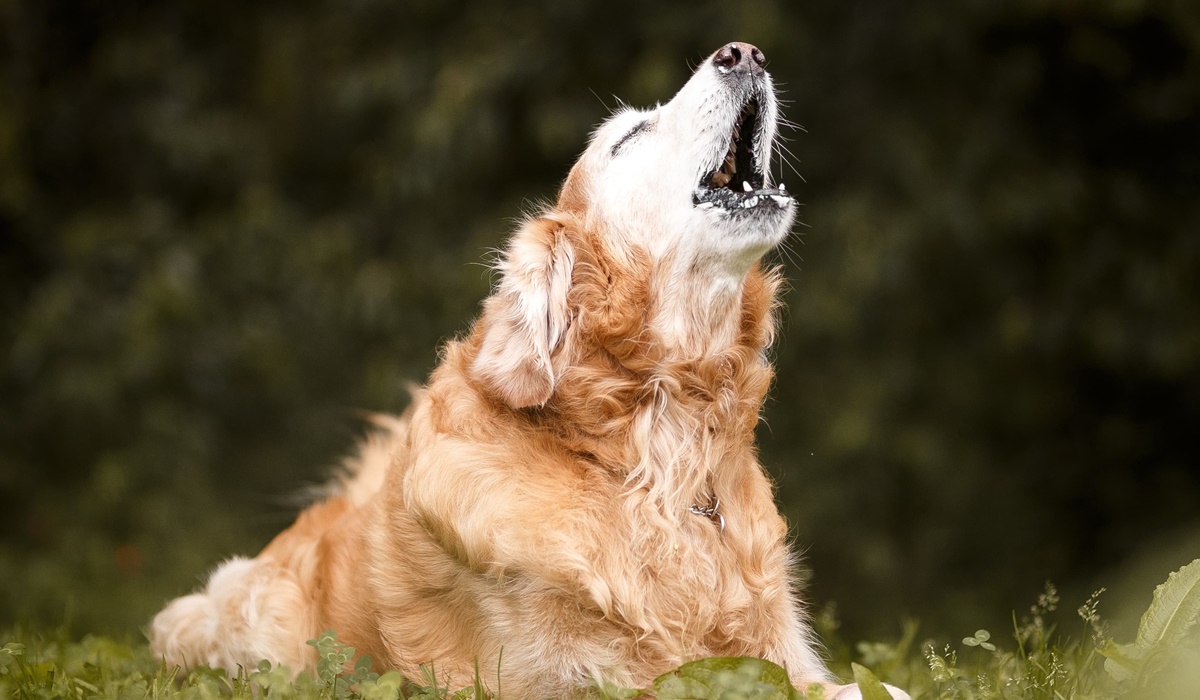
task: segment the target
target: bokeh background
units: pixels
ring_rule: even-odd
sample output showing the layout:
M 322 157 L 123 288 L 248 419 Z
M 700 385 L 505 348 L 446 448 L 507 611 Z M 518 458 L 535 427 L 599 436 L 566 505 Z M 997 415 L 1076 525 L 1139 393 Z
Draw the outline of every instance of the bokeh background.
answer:
M 1200 552 L 1200 5 L 1189 0 L 732 2 L 335 0 L 152 2 L 129 0 L 0 0 L 0 625 L 70 623 L 71 630 L 135 635 L 166 598 L 187 591 L 221 557 L 262 547 L 363 431 L 360 411 L 402 411 L 407 380 L 421 380 L 435 362 L 438 344 L 466 327 L 491 283 L 482 263 L 522 211 L 552 194 L 593 127 L 618 103 L 667 101 L 702 57 L 733 38 L 763 48 L 799 130 L 785 130 L 792 163 L 778 170 L 806 207 L 784 263 L 791 283 L 761 446 L 810 571 L 808 594 L 816 608 L 837 600 L 848 638 L 893 634 L 910 614 L 931 634 L 961 636 L 983 625 L 1002 630 L 1053 579 L 1071 610 L 1096 587 L 1109 586 L 1102 614 L 1146 604 L 1151 585 Z

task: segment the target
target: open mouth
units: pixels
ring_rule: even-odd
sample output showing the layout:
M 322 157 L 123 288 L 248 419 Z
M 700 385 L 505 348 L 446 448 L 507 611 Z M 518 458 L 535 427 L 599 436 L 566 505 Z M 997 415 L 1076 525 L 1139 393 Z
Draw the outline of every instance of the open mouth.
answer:
M 693 204 L 698 208 L 716 208 L 729 211 L 757 209 L 761 207 L 785 209 L 793 200 L 781 184 L 778 188 L 764 188 L 765 176 L 758 153 L 768 145 L 757 142 L 760 129 L 759 120 L 759 101 L 752 97 L 743 107 L 734 124 L 728 148 L 721 163 L 701 179 L 693 193 Z

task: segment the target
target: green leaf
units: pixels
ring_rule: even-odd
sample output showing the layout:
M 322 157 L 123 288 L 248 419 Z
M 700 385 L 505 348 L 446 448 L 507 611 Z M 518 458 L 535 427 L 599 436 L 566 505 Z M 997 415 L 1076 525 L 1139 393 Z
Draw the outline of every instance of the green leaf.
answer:
M 363 675 L 372 672 L 373 661 L 369 655 L 363 655 L 356 661 L 354 669 L 356 674 Z
M 328 647 L 336 642 L 336 632 L 331 629 L 322 633 L 318 638 L 308 640 L 305 644 L 321 649 L 324 647 Z
M 858 686 L 864 700 L 893 700 L 891 695 L 880 680 L 867 668 L 856 663 L 852 663 L 852 668 L 855 682 Z
M 364 700 L 399 700 L 402 696 L 401 690 L 405 683 L 403 675 L 399 671 L 391 670 L 376 678 L 364 680 L 359 683 L 357 690 L 357 695 Z
M 1118 645 L 1110 639 L 1104 647 L 1098 651 L 1106 657 L 1104 667 L 1111 677 L 1119 682 L 1125 682 L 1135 679 L 1143 666 L 1144 659 L 1138 657 L 1132 645 Z
M 4 645 L 0 650 L 0 673 L 6 673 L 9 665 L 15 665 L 16 658 L 20 657 L 24 654 L 25 648 L 23 644 L 11 642 Z
M 1151 605 L 1141 620 L 1135 645 L 1139 649 L 1148 653 L 1163 645 L 1172 645 L 1181 642 L 1200 617 L 1200 558 L 1178 571 L 1171 573 L 1167 581 L 1156 588 Z
M 1141 675 L 1148 659 L 1160 653 L 1168 652 L 1182 642 L 1200 619 L 1200 558 L 1171 574 L 1166 581 L 1155 589 L 1151 604 L 1141 619 L 1134 644 L 1120 645 L 1111 642 L 1100 652 L 1106 657 L 1105 668 L 1112 677 L 1119 681 L 1128 681 Z
M 795 693 L 783 668 L 768 661 L 754 658 L 725 658 L 705 659 L 688 663 L 655 679 L 653 686 L 658 700 L 789 700 Z

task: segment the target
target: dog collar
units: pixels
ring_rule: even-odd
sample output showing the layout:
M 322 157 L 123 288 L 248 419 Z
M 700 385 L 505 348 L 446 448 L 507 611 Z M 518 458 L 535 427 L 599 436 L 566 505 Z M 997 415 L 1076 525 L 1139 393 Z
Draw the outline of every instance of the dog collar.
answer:
M 719 527 L 721 534 L 723 534 L 725 529 L 725 521 L 724 517 L 719 511 L 720 500 L 714 496 L 711 502 L 705 506 L 694 504 L 689 509 L 691 513 L 705 517 L 716 523 Z

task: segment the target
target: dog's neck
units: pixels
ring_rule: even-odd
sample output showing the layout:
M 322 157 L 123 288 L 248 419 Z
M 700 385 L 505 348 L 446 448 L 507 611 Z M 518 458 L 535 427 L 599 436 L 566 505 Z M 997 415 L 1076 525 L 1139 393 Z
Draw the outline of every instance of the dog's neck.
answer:
M 530 221 L 509 245 L 497 291 L 485 302 L 484 313 L 463 345 L 451 344 L 450 353 L 462 359 L 461 373 L 499 410 L 512 411 L 543 433 L 557 435 L 564 449 L 584 456 L 626 483 L 630 494 L 642 494 L 645 502 L 669 519 L 689 518 L 692 505 L 703 505 L 732 491 L 735 479 L 755 468 L 754 429 L 773 373 L 762 352 L 772 342 L 778 274 L 753 265 L 734 273 L 656 258 L 647 250 L 631 245 L 616 246 L 565 215 Z
M 698 359 L 722 354 L 737 342 L 740 329 L 740 310 L 744 281 L 747 270 L 727 270 L 704 260 L 657 265 L 651 309 L 647 321 L 664 356 L 679 359 Z
M 779 275 L 753 266 L 740 278 L 712 284 L 713 277 L 694 274 L 676 275 L 678 288 L 655 284 L 655 266 L 633 256 L 633 263 L 601 259 L 585 250 L 578 257 L 574 282 L 577 322 L 572 347 L 565 349 L 570 358 L 547 407 L 599 463 L 623 478 L 631 490 L 641 491 L 667 517 L 690 517 L 691 506 L 704 505 L 727 491 L 746 468 L 755 468 L 754 430 L 773 372 L 763 355 L 774 334 L 775 297 L 780 283 Z

